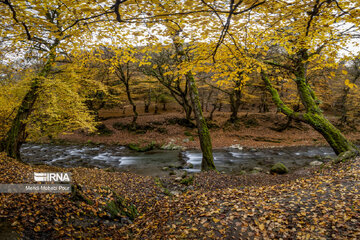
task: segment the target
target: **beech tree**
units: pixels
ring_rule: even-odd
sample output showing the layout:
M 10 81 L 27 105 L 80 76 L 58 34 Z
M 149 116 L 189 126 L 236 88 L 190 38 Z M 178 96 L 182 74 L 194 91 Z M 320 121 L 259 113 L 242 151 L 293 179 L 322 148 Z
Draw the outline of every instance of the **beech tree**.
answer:
M 336 62 L 336 54 L 342 45 L 346 44 L 351 36 L 352 32 L 358 28 L 358 20 L 355 16 L 359 6 L 355 7 L 350 1 L 317 1 L 304 1 L 300 2 L 296 1 L 294 3 L 287 5 L 287 16 L 279 19 L 280 13 L 273 15 L 273 21 L 279 21 L 277 26 L 267 29 L 272 36 L 270 41 L 283 47 L 287 54 L 286 61 L 268 60 L 263 61 L 270 66 L 287 71 L 293 76 L 293 80 L 296 84 L 298 93 L 305 110 L 303 113 L 297 113 L 284 104 L 279 96 L 278 92 L 272 85 L 271 80 L 267 73 L 270 70 L 265 66 L 262 67 L 261 76 L 268 89 L 272 96 L 274 102 L 280 111 L 285 114 L 310 125 L 324 137 L 337 155 L 343 154 L 349 155 L 358 154 L 358 150 L 324 115 L 320 107 L 320 101 L 317 97 L 308 79 L 308 72 L 311 71 L 310 64 L 317 67 L 323 67 L 330 61 L 334 65 Z M 271 19 L 270 13 L 265 15 Z
M 175 100 L 184 110 L 185 114 L 185 118 L 189 121 L 191 120 L 192 107 L 189 98 L 188 84 L 187 81 L 177 74 L 177 70 L 176 69 L 177 65 L 173 56 L 175 53 L 174 49 L 167 46 L 163 46 L 163 49 L 159 53 L 153 52 L 150 48 L 149 51 L 151 52 L 150 57 L 150 64 L 147 64 L 140 67 L 140 70 L 145 74 L 153 77 L 157 79 L 163 86 L 167 88 L 172 96 Z
M 32 113 L 35 105 L 38 100 L 44 80 L 47 79 L 52 70 L 55 63 L 60 54 L 66 52 L 69 46 L 75 47 L 82 43 L 80 40 L 75 38 L 81 35 L 82 40 L 86 40 L 85 32 L 86 26 L 79 24 L 85 21 L 94 19 L 110 13 L 103 10 L 103 8 L 97 5 L 85 5 L 81 2 L 74 3 L 73 1 L 51 1 L 41 2 L 35 1 L 13 2 L 9 0 L 0 1 L 0 10 L 3 14 L 2 22 L 3 26 L 1 30 L 1 41 L 5 43 L 14 52 L 24 53 L 41 56 L 42 65 L 38 71 L 32 76 L 29 82 L 29 88 L 16 111 L 16 114 L 6 135 L 0 142 L 0 150 L 5 152 L 11 157 L 20 159 L 20 147 L 27 137 L 26 128 L 28 124 L 28 120 Z

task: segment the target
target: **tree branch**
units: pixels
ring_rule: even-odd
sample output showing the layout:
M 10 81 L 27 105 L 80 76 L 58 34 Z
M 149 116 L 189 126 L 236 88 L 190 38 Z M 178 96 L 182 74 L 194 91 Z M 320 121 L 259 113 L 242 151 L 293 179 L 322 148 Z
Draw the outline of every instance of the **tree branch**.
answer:
M 301 121 L 305 121 L 303 115 L 299 113 L 295 112 L 284 103 L 281 99 L 278 92 L 272 85 L 266 73 L 262 70 L 261 73 L 261 77 L 264 82 L 267 89 L 271 95 L 273 100 L 279 111 L 286 115 L 287 116 Z

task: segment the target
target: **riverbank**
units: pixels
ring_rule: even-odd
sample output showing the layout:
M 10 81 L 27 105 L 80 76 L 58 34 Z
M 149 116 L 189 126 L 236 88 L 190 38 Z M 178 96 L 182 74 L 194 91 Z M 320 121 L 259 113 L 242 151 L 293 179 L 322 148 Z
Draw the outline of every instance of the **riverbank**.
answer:
M 262 148 L 288 146 L 323 146 L 328 145 L 321 135 L 305 124 L 298 122 L 293 122 L 289 127 L 282 131 L 278 130 L 287 123 L 287 119 L 282 114 L 270 113 L 254 113 L 240 112 L 238 121 L 234 123 L 226 122 L 229 117 L 229 113 L 215 113 L 213 121 L 210 121 L 210 132 L 212 139 L 213 148 L 223 148 L 238 144 L 240 146 L 252 148 Z M 183 121 L 183 114 L 175 112 L 165 112 L 157 115 L 149 114 L 143 114 L 138 117 L 138 128 L 133 130 L 128 130 L 132 117 L 127 115 L 121 116 L 112 113 L 102 114 L 108 119 L 101 122 L 104 124 L 97 133 L 89 134 L 80 131 L 70 134 L 62 135 L 57 139 L 61 141 L 80 143 L 92 143 L 116 145 L 122 145 L 137 144 L 140 146 L 145 146 L 153 143 L 162 146 L 170 143 L 192 149 L 200 149 L 197 133 L 197 129 Z M 360 130 L 348 128 L 343 133 L 351 140 L 356 143 L 360 143 Z
M 22 239 L 32 239 L 98 238 L 109 239 L 203 239 L 230 239 L 234 238 L 249 239 L 272 239 L 276 238 L 295 239 L 356 239 L 360 237 L 358 226 L 360 222 L 359 212 L 360 208 L 360 158 L 335 165 L 328 163 L 320 167 L 310 168 L 296 174 L 278 175 L 261 174 L 238 176 L 232 176 L 212 172 L 195 174 L 192 180 L 178 182 L 173 175 L 163 178 L 145 177 L 130 173 L 108 172 L 100 169 L 78 168 L 59 168 L 47 166 L 32 166 L 19 163 L 0 154 L 0 183 L 34 183 L 32 176 L 33 172 L 72 172 L 73 183 L 81 187 L 82 198 L 75 198 L 70 194 L 0 194 L 0 219 L 16 230 Z M 119 196 L 126 200 L 126 206 L 134 205 L 140 215 L 133 220 L 126 215 L 111 216 L 105 206 Z

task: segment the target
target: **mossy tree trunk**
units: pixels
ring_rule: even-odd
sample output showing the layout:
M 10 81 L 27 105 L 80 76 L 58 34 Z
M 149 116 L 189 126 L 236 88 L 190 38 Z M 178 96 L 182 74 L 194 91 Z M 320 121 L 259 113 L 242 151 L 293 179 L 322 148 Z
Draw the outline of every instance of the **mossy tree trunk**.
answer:
M 299 52 L 299 56 L 294 72 L 295 78 L 294 80 L 297 86 L 297 90 L 300 96 L 301 101 L 305 108 L 305 113 L 299 113 L 295 112 L 282 101 L 276 89 L 272 85 L 266 74 L 262 71 L 261 75 L 266 87 L 270 93 L 274 102 L 278 108 L 278 110 L 288 116 L 306 123 L 311 126 L 322 135 L 332 148 L 337 155 L 347 152 L 358 152 L 357 148 L 334 126 L 326 118 L 323 114 L 319 106 L 320 103 L 311 87 L 306 80 L 307 63 L 306 62 L 307 56 L 306 52 Z
M 308 59 L 306 53 L 300 53 L 305 56 L 299 58 L 299 62 L 296 69 L 295 74 L 295 80 L 302 104 L 304 105 L 306 113 L 303 114 L 304 120 L 323 136 L 336 153 L 338 155 L 344 152 L 350 151 L 354 151 L 356 148 L 335 126 L 330 123 L 328 119 L 324 116 L 319 106 L 320 103 L 311 87 L 306 80 L 307 63 L 303 63 Z
M 216 170 L 213 158 L 212 146 L 211 139 L 205 118 L 204 118 L 199 97 L 197 86 L 193 76 L 190 70 L 186 75 L 187 80 L 189 85 L 190 97 L 193 107 L 196 121 L 197 125 L 200 143 L 203 156 L 201 166 L 201 171 Z
M 202 171 L 215 170 L 214 158 L 213 157 L 211 138 L 207 125 L 207 124 L 202 111 L 202 107 L 197 86 L 193 75 L 191 71 L 185 73 L 185 78 L 189 93 L 192 107 L 195 117 L 197 125 L 200 143 L 201 148 L 203 156 L 202 158 L 201 169 Z M 187 54 L 185 50 L 182 42 L 179 35 L 182 30 L 177 30 L 173 38 L 173 43 L 176 51 L 177 57 L 177 61 L 180 63 L 186 62 L 190 62 L 190 58 Z
M 32 112 L 35 104 L 38 97 L 39 91 L 43 80 L 49 73 L 51 69 L 51 66 L 55 59 L 55 54 L 53 50 L 50 51 L 49 57 L 46 63 L 42 69 L 37 76 L 32 79 L 29 91 L 27 92 L 20 105 L 18 109 L 15 117 L 12 122 L 11 126 L 5 137 L 1 140 L 0 145 L 0 151 L 5 151 L 9 157 L 12 157 L 21 161 L 20 152 L 21 145 L 25 142 L 26 138 L 26 128 L 28 119 Z M 55 48 L 56 44 L 53 48 L 51 49 Z

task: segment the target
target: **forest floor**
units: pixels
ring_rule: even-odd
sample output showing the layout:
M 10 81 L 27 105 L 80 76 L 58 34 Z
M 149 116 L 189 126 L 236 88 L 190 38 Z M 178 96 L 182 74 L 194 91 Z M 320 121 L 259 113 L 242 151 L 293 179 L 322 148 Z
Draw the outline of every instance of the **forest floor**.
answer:
M 101 239 L 310 239 L 360 239 L 360 158 L 337 164 L 327 163 L 322 166 L 305 169 L 301 174 L 273 175 L 259 173 L 254 175 L 233 176 L 211 172 L 195 174 L 193 179 L 184 184 L 178 182 L 170 176 L 163 179 L 141 176 L 129 173 L 109 172 L 100 169 L 78 168 L 65 169 L 46 166 L 32 166 L 21 163 L 0 154 L 0 183 L 34 183 L 33 172 L 72 172 L 72 183 L 82 187 L 80 192 L 83 198 L 68 194 L 0 194 L 0 236 L 17 237 L 24 239 L 70 239 L 74 238 Z M 123 213 L 113 217 L 106 205 L 119 196 L 125 199 L 124 206 L 134 205 L 140 214 L 133 221 Z M 182 192 L 170 193 L 176 185 L 182 185 Z
M 315 131 L 309 126 L 299 122 L 292 122 L 290 126 L 281 132 L 276 130 L 287 124 L 287 119 L 283 114 L 271 112 L 267 113 L 241 112 L 238 114 L 239 120 L 234 123 L 227 122 L 231 113 L 221 112 L 217 112 L 209 125 L 212 142 L 214 148 L 222 148 L 237 144 L 244 147 L 257 148 L 292 146 L 319 146 L 326 145 L 326 142 L 320 134 Z M 141 114 L 138 118 L 137 123 L 139 127 L 135 130 L 129 130 L 128 125 L 131 123 L 132 117 L 115 111 L 108 111 L 101 114 L 106 120 L 102 120 L 106 127 L 97 133 L 89 134 L 78 131 L 73 134 L 67 134 L 59 137 L 64 141 L 69 141 L 81 143 L 91 142 L 94 143 L 126 145 L 135 143 L 144 146 L 154 142 L 161 146 L 170 142 L 174 144 L 188 148 L 195 148 L 199 150 L 200 146 L 197 135 L 197 130 L 194 126 L 190 127 L 182 122 L 183 114 L 174 111 L 165 112 L 156 115 L 152 114 Z M 342 131 L 349 139 L 356 143 L 360 143 L 360 129 L 352 128 L 348 128 Z
M 41 165 L 29 165 L 15 161 L 0 153 L 0 183 L 36 183 L 33 178 L 33 172 L 72 172 L 72 186 L 79 186 L 78 194 L 10 194 L 0 193 L 0 238 L 43 239 L 70 239 L 74 238 L 97 239 L 344 239 L 360 239 L 360 158 L 333 165 L 330 161 L 320 166 L 306 168 L 284 175 L 274 175 L 261 173 L 232 176 L 215 172 L 206 172 L 185 176 L 179 181 L 178 176 L 154 177 L 138 175 L 126 172 L 113 172 L 101 169 L 79 167 L 73 168 L 63 168 Z M 326 145 L 321 136 L 304 124 L 293 122 L 291 127 L 281 132 L 274 130 L 287 122 L 286 118 L 279 114 L 239 113 L 239 120 L 234 124 L 226 123 L 229 115 L 225 113 L 217 113 L 212 123 L 211 132 L 214 148 L 221 148 L 236 144 L 246 147 L 258 148 L 275 146 Z M 125 127 L 131 120 L 131 116 L 121 116 L 103 115 L 106 128 L 97 134 L 81 133 L 61 136 L 62 140 L 82 143 L 87 142 L 126 145 L 130 143 L 148 144 L 154 141 L 160 146 L 172 141 L 176 144 L 190 148 L 199 148 L 196 128 L 182 126 L 181 113 L 171 112 L 157 115 L 148 114 L 139 116 L 138 123 L 140 128 L 130 131 Z M 360 132 L 349 128 L 345 133 L 354 142 L 360 143 Z M 133 207 L 137 208 L 138 216 L 132 219 L 136 214 Z M 117 207 L 114 214 L 114 203 Z

